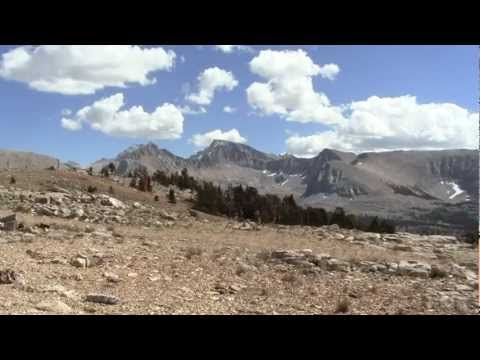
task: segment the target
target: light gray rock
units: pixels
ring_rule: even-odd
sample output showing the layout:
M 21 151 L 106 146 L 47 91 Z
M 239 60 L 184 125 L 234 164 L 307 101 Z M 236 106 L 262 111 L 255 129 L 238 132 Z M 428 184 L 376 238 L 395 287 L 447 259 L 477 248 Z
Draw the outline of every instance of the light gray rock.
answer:
M 328 260 L 327 261 L 327 270 L 332 271 L 338 271 L 349 272 L 351 269 L 350 263 L 346 261 L 339 260 L 339 259 L 332 258 Z
M 121 280 L 119 276 L 117 274 L 109 272 L 105 272 L 103 275 L 106 279 L 108 282 L 117 283 L 121 282 Z
M 401 260 L 398 265 L 397 274 L 401 275 L 405 275 L 409 276 L 426 278 L 430 277 L 431 270 L 431 266 L 429 264 L 412 260 L 407 261 Z
M 73 312 L 72 308 L 66 304 L 58 300 L 44 300 L 35 305 L 36 309 L 43 311 L 60 314 L 69 314 Z

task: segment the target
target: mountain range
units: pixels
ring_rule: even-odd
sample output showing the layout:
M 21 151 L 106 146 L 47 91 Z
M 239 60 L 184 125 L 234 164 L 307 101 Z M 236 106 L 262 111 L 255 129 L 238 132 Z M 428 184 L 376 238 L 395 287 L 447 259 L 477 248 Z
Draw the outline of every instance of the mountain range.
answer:
M 215 139 L 209 147 L 187 158 L 182 158 L 152 143 L 132 146 L 111 159 L 101 159 L 91 165 L 96 172 L 111 162 L 116 166 L 118 176 L 124 176 L 140 167 L 146 168 L 150 173 L 160 170 L 170 173 L 186 168 L 192 176 L 204 180 L 212 181 L 222 186 L 242 184 L 255 187 L 262 193 L 272 193 L 280 196 L 293 194 L 299 204 L 306 206 L 323 207 L 330 210 L 340 206 L 351 212 L 401 219 L 407 223 L 432 222 L 448 225 L 451 218 L 462 219 L 462 213 L 465 220 L 478 219 L 478 198 L 479 156 L 477 150 L 403 151 L 354 153 L 325 149 L 313 158 L 299 158 L 289 154 L 279 155 L 262 152 L 247 145 Z M 12 152 L 0 151 L 0 168 L 5 166 L 6 161 L 20 162 L 22 167 L 56 165 L 56 159 L 27 153 L 16 155 Z M 70 162 L 61 165 L 68 166 Z
M 357 154 L 326 149 L 313 158 L 300 158 L 290 155 L 277 155 L 265 153 L 246 145 L 226 141 L 214 140 L 210 146 L 188 158 L 179 157 L 163 149 L 152 143 L 130 147 L 113 159 L 103 159 L 91 164 L 97 171 L 110 162 L 115 163 L 119 175 L 124 175 L 138 167 L 143 166 L 150 172 L 161 170 L 166 172 L 179 171 L 185 166 L 192 175 L 224 185 L 232 183 L 255 186 L 261 191 L 269 191 L 277 193 L 292 193 L 302 202 L 319 195 L 326 197 L 332 196 L 348 199 L 377 196 L 393 196 L 397 195 L 426 200 L 437 200 L 452 203 L 478 200 L 478 177 L 479 163 L 478 152 L 473 150 L 413 151 L 400 151 Z

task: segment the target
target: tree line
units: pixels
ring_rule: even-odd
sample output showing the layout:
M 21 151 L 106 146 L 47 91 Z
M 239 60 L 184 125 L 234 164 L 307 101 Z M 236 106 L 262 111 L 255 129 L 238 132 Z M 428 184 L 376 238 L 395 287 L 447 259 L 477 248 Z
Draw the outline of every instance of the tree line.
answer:
M 381 233 L 395 233 L 395 225 L 390 221 L 376 217 L 358 217 L 352 214 L 346 214 L 343 208 L 337 207 L 334 212 L 329 212 L 322 208 L 316 208 L 310 207 L 304 208 L 298 205 L 292 195 L 281 197 L 271 194 L 260 195 L 255 187 L 247 186 L 230 186 L 226 189 L 207 181 L 198 181 L 188 174 L 186 167 L 179 173 L 172 173 L 168 175 L 164 171 L 157 170 L 152 176 L 153 181 L 164 186 L 177 186 L 180 190 L 191 189 L 196 193 L 194 208 L 215 215 L 223 215 L 228 217 L 265 223 L 270 223 L 290 225 L 322 226 L 336 224 L 342 228 L 353 229 Z

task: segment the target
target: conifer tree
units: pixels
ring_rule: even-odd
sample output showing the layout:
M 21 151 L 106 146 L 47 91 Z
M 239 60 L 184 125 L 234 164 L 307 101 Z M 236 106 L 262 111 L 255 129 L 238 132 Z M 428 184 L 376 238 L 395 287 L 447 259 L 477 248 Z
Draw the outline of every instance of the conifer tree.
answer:
M 168 198 L 169 203 L 175 204 L 176 202 L 176 197 L 175 192 L 173 188 L 170 188 L 167 196 Z

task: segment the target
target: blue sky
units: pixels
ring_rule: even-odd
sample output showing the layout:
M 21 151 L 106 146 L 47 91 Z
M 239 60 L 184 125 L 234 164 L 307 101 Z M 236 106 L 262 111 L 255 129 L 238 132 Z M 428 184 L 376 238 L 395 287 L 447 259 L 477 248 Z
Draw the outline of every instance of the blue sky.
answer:
M 112 68 L 119 66 L 117 61 L 108 58 L 96 59 L 101 50 L 88 59 L 88 54 L 62 62 L 63 50 L 55 49 L 42 57 L 35 53 L 35 48 L 25 48 L 32 61 L 25 63 L 19 54 L 8 62 L 6 56 L 19 48 L 14 46 L 0 46 L 0 148 L 32 151 L 79 162 L 85 165 L 102 157 L 112 157 L 130 145 L 151 141 L 181 156 L 188 156 L 206 146 L 206 142 L 194 144 L 192 137 L 216 130 L 226 132 L 236 129 L 242 141 L 260 150 L 275 153 L 289 152 L 301 156 L 313 156 L 324 147 L 333 147 L 356 152 L 407 149 L 478 148 L 478 47 L 472 46 L 262 46 L 235 49 L 225 52 L 212 46 L 159 46 L 175 56 L 169 69 L 145 71 L 146 77 L 156 79 L 155 84 L 141 84 L 140 80 L 126 83 L 126 87 L 103 85 L 117 76 L 122 80 L 125 73 L 137 74 L 142 57 L 131 56 L 127 70 L 123 65 L 100 80 L 94 79 L 96 60 L 104 65 L 113 60 Z M 75 115 L 77 111 L 119 93 L 123 94 L 123 111 L 140 105 L 147 114 L 166 103 L 174 105 L 183 119 L 182 130 L 176 130 L 176 137 L 163 135 L 151 138 L 142 135 L 104 131 L 92 128 L 94 112 L 81 119 Z M 215 67 L 233 76 L 236 86 L 216 88 L 207 105 L 188 100 L 187 96 L 199 91 L 198 76 L 207 69 Z M 63 75 L 79 82 L 86 80 L 102 83 L 102 87 L 88 94 L 67 94 L 54 86 L 46 90 L 43 81 Z M 82 126 L 74 131 L 62 127 L 61 118 L 68 118 Z M 204 108 L 205 113 L 193 114 L 182 111 L 187 105 L 192 109 Z M 251 98 L 247 97 L 247 89 L 255 83 L 264 84 L 255 92 L 252 86 Z M 135 123 L 138 118 L 127 114 L 122 121 Z M 233 113 L 224 112 L 224 106 L 235 108 Z M 100 120 L 115 122 L 117 117 Z M 265 96 L 274 100 L 264 103 Z M 72 114 L 61 114 L 68 108 Z M 165 119 L 159 116 L 156 121 L 160 123 Z

